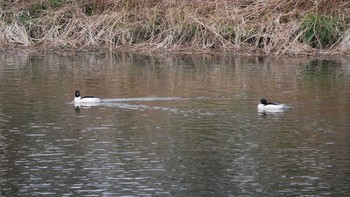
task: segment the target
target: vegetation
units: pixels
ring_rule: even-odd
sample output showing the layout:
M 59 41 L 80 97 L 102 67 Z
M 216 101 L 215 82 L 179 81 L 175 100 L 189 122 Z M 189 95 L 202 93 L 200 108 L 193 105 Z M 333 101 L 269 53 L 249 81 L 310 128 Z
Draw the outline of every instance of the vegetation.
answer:
M 323 48 L 335 43 L 340 37 L 341 30 L 341 25 L 339 21 L 335 18 L 330 16 L 322 15 L 318 15 L 314 13 L 309 13 L 304 19 L 301 24 L 301 27 L 304 32 L 303 37 L 302 36 L 303 41 L 307 43 L 313 47 L 319 48 Z
M 269 0 L 263 1 L 241 0 L 228 1 L 222 0 L 197 0 L 193 1 L 181 0 L 26 0 L 20 1 L 10 0 L 0 0 L 0 47 L 33 47 L 57 49 L 106 49 L 115 50 L 127 48 L 133 50 L 215 51 L 225 51 L 243 53 L 274 55 L 282 55 L 315 54 L 346 53 L 350 47 L 350 33 L 349 26 L 350 16 L 349 11 L 350 2 L 345 0 Z

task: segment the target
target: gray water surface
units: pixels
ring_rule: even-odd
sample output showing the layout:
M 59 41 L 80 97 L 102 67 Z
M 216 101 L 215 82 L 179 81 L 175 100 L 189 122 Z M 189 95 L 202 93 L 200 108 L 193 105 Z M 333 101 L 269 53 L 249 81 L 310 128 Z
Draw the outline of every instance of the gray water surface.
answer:
M 129 54 L 81 53 L 69 54 L 38 54 L 19 52 L 17 53 L 0 53 L 0 196 L 301 196 L 348 196 L 350 192 L 350 59 L 330 59 L 326 60 L 294 58 L 276 59 L 269 58 L 199 55 L 161 55 L 153 56 Z M 290 105 L 292 109 L 281 112 L 258 112 L 256 107 L 261 97 Z M 80 90 L 82 95 L 95 95 L 106 101 L 93 106 L 75 106 L 71 103 L 76 89 Z

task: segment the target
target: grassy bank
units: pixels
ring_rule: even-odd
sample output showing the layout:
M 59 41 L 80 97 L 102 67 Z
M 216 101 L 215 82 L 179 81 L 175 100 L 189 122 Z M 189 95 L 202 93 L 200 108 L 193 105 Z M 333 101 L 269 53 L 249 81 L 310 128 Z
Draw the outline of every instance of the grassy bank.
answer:
M 113 50 L 123 49 L 138 50 L 212 51 L 275 55 L 320 54 L 339 54 L 348 53 L 350 46 L 350 2 L 338 0 L 262 0 L 258 1 L 248 0 L 195 0 L 191 1 L 183 0 L 24 0 L 18 1 L 0 0 L 0 42 L 1 48 L 16 47 L 29 47 L 59 49 L 94 49 L 99 48 Z

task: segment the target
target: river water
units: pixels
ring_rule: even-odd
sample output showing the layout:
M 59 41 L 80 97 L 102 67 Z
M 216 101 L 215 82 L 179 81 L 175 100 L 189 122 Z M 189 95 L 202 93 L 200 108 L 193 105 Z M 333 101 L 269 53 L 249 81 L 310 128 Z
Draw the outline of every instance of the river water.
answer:
M 276 58 L 221 56 L 188 54 L 180 55 L 158 54 L 154 55 L 110 54 L 91 52 L 77 53 L 43 54 L 24 52 L 7 52 L 0 55 L 0 196 L 345 196 L 350 194 L 350 59 L 342 58 L 321 59 L 305 58 Z M 289 105 L 293 109 L 277 112 L 258 112 L 256 107 L 261 97 Z M 76 89 L 83 95 L 95 95 L 105 100 L 94 106 L 75 106 L 71 103 Z

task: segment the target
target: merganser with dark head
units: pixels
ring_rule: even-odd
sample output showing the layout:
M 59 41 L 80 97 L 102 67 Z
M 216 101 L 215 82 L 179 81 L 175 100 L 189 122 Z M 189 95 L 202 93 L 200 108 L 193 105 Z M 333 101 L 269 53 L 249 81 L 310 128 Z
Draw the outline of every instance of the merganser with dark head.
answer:
M 94 96 L 87 96 L 81 97 L 79 90 L 76 90 L 75 93 L 74 103 L 97 103 L 101 101 L 101 99 Z
M 288 106 L 284 104 L 283 104 L 268 102 L 267 101 L 267 100 L 263 98 L 263 99 L 260 100 L 260 105 L 259 103 L 257 107 L 259 111 L 260 110 L 282 110 L 292 108 Z

